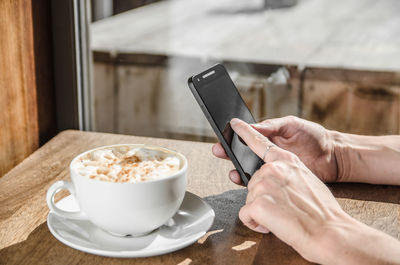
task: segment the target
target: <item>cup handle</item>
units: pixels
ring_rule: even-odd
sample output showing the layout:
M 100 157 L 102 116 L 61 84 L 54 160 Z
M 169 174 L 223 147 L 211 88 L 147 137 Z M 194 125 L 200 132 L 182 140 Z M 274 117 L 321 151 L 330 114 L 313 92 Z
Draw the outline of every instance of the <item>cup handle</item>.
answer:
M 75 190 L 71 182 L 67 181 L 57 181 L 48 189 L 46 197 L 47 202 L 48 206 L 52 212 L 53 211 L 56 214 L 62 217 L 73 219 L 87 219 L 86 215 L 81 211 L 73 212 L 65 211 L 57 207 L 54 202 L 54 196 L 58 191 L 62 189 L 66 189 L 73 195 L 75 194 Z

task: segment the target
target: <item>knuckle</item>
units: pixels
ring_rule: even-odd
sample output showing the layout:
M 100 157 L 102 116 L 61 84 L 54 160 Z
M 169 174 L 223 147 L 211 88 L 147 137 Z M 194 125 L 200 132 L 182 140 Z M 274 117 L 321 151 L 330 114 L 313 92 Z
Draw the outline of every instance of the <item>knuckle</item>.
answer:
M 252 137 L 254 141 L 255 142 L 259 144 L 261 144 L 265 142 L 267 142 L 267 138 L 263 136 L 258 134 L 254 134 L 253 136 L 252 134 Z
M 276 172 L 277 168 L 277 165 L 279 160 L 275 160 L 264 164 L 261 170 L 261 174 L 264 176 L 267 176 L 272 174 Z
M 256 212 L 260 212 L 264 211 L 265 203 L 263 198 L 261 197 L 256 198 L 252 203 L 251 206 L 251 210 Z
M 272 163 L 266 163 L 264 164 L 263 164 L 257 172 L 260 171 L 258 172 L 263 172 L 263 173 L 268 170 L 269 170 L 270 164 Z
M 254 188 L 257 184 L 258 181 L 255 180 L 254 175 L 249 182 L 247 188 L 249 192 L 252 192 Z
M 260 136 L 256 134 L 255 134 L 253 135 L 252 136 L 253 140 L 256 142 L 261 142 L 261 140 L 262 140 Z
M 298 163 L 296 162 L 300 161 L 299 157 L 293 153 L 289 152 L 287 152 L 287 160 L 293 163 Z
M 280 150 L 280 158 L 284 160 L 291 161 L 289 162 L 297 161 L 298 157 L 293 153 L 289 151 L 285 150 L 281 149 L 283 150 Z
M 287 174 L 289 175 L 286 175 L 285 179 L 283 180 L 285 180 L 284 185 L 287 186 L 291 186 L 293 181 L 291 177 L 291 174 Z
M 272 124 L 272 121 L 268 119 L 267 119 L 257 124 L 264 125 L 268 125 Z
M 259 176 L 258 178 L 262 176 L 268 177 L 269 175 L 273 174 L 273 173 L 275 169 L 275 163 L 274 161 L 272 162 L 264 163 L 266 164 L 262 165 L 261 168 L 256 172 L 260 172 L 256 175 L 260 175 Z
M 266 169 L 264 171 L 267 173 L 271 174 L 275 174 L 280 171 L 279 161 L 277 160 L 275 161 L 273 161 L 269 163 L 265 164 L 266 165 Z
M 289 185 L 292 181 L 291 180 L 291 175 L 293 170 L 296 163 L 292 163 L 285 160 L 277 160 L 272 162 L 265 164 L 261 168 L 264 179 L 258 182 L 253 186 L 251 191 L 255 197 L 262 195 L 267 194 L 267 195 L 275 193 L 274 189 L 275 185 L 282 187 Z
M 287 160 L 293 160 L 294 158 L 294 154 L 290 152 L 286 151 L 282 152 L 282 157 L 286 159 Z
M 292 122 L 298 121 L 297 120 L 298 118 L 297 117 L 293 115 L 289 115 L 288 117 L 287 115 L 287 119 Z
M 268 188 L 264 181 L 261 181 L 257 183 L 254 187 L 252 191 L 252 194 L 253 192 L 255 196 L 257 196 L 267 192 Z
M 257 170 L 253 175 L 254 176 L 251 176 L 250 180 L 247 186 L 249 190 L 250 188 L 250 186 L 255 184 L 261 176 L 263 173 L 261 168 Z
M 300 161 L 301 162 L 300 158 L 298 156 L 294 155 L 292 155 L 291 158 L 291 160 L 290 160 L 292 163 L 297 165 Z
M 265 164 L 261 166 L 259 170 L 264 174 L 267 174 L 271 169 L 274 166 L 275 162 L 276 161 L 272 161 L 272 162 L 265 163 Z
M 238 216 L 239 214 L 239 218 L 244 224 L 248 218 L 247 219 L 247 214 L 244 209 L 244 208 L 243 206 L 240 210 Z

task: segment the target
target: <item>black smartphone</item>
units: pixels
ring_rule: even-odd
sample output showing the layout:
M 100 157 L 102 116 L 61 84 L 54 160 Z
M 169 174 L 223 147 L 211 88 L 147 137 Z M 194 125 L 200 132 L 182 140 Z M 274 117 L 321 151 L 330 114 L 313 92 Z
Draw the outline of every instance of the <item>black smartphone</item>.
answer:
M 246 187 L 253 173 L 262 166 L 264 162 L 245 144 L 231 128 L 230 124 L 231 118 L 238 118 L 248 123 L 254 123 L 256 122 L 237 89 L 224 66 L 220 64 L 218 64 L 197 75 L 190 77 L 188 81 L 189 86 L 195 98 L 212 127 L 215 132 L 225 151 L 232 161 L 242 180 Z

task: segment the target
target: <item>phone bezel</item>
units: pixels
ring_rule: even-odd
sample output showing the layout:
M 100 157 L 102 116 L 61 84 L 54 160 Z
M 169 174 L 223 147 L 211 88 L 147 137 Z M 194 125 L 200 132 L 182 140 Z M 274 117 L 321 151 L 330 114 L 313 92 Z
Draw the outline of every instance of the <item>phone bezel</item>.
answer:
M 193 76 L 188 79 L 188 84 L 195 98 L 214 131 L 215 132 L 225 151 L 231 160 L 239 174 L 243 182 L 246 187 L 251 176 L 247 176 L 242 167 L 240 163 L 234 154 L 223 136 L 221 131 L 218 128 L 216 123 L 214 119 L 210 113 L 206 105 L 197 91 L 196 87 L 196 83 L 199 84 L 204 85 L 220 77 L 221 71 L 225 75 L 229 75 L 224 66 L 220 64 L 218 64 L 204 71 L 197 75 Z M 215 74 L 211 76 L 208 76 L 206 80 L 197 81 L 197 78 L 201 77 L 206 74 L 214 70 Z M 245 105 L 254 121 L 254 118 L 251 113 L 246 104 Z M 240 93 L 237 94 L 241 97 Z M 237 89 L 235 85 L 233 84 L 235 87 Z M 242 100 L 244 102 L 243 97 Z

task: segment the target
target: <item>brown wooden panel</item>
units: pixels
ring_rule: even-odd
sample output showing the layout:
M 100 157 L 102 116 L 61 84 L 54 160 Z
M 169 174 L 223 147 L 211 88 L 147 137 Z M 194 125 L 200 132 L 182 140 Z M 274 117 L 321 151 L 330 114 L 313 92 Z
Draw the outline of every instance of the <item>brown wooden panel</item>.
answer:
M 27 0 L 5 0 L 0 2 L 0 86 L 1 90 L 0 101 L 0 120 L 1 124 L 0 133 L 0 177 L 2 175 L 35 150 L 38 146 L 37 100 L 36 95 L 33 39 L 32 18 L 32 10 L 31 1 Z
M 399 111 L 400 85 L 399 74 L 384 72 L 376 72 L 330 69 L 309 69 L 305 72 L 303 98 L 303 117 L 310 120 L 320 123 L 330 129 L 353 133 L 372 135 L 398 134 L 399 130 Z
M 116 131 L 116 123 L 114 120 L 116 116 L 116 99 L 115 95 L 117 91 L 118 80 L 114 80 L 116 69 L 113 64 L 109 64 L 99 63 L 93 62 L 93 87 L 94 109 L 95 110 L 94 121 L 95 125 L 94 130 L 100 132 L 112 132 Z

